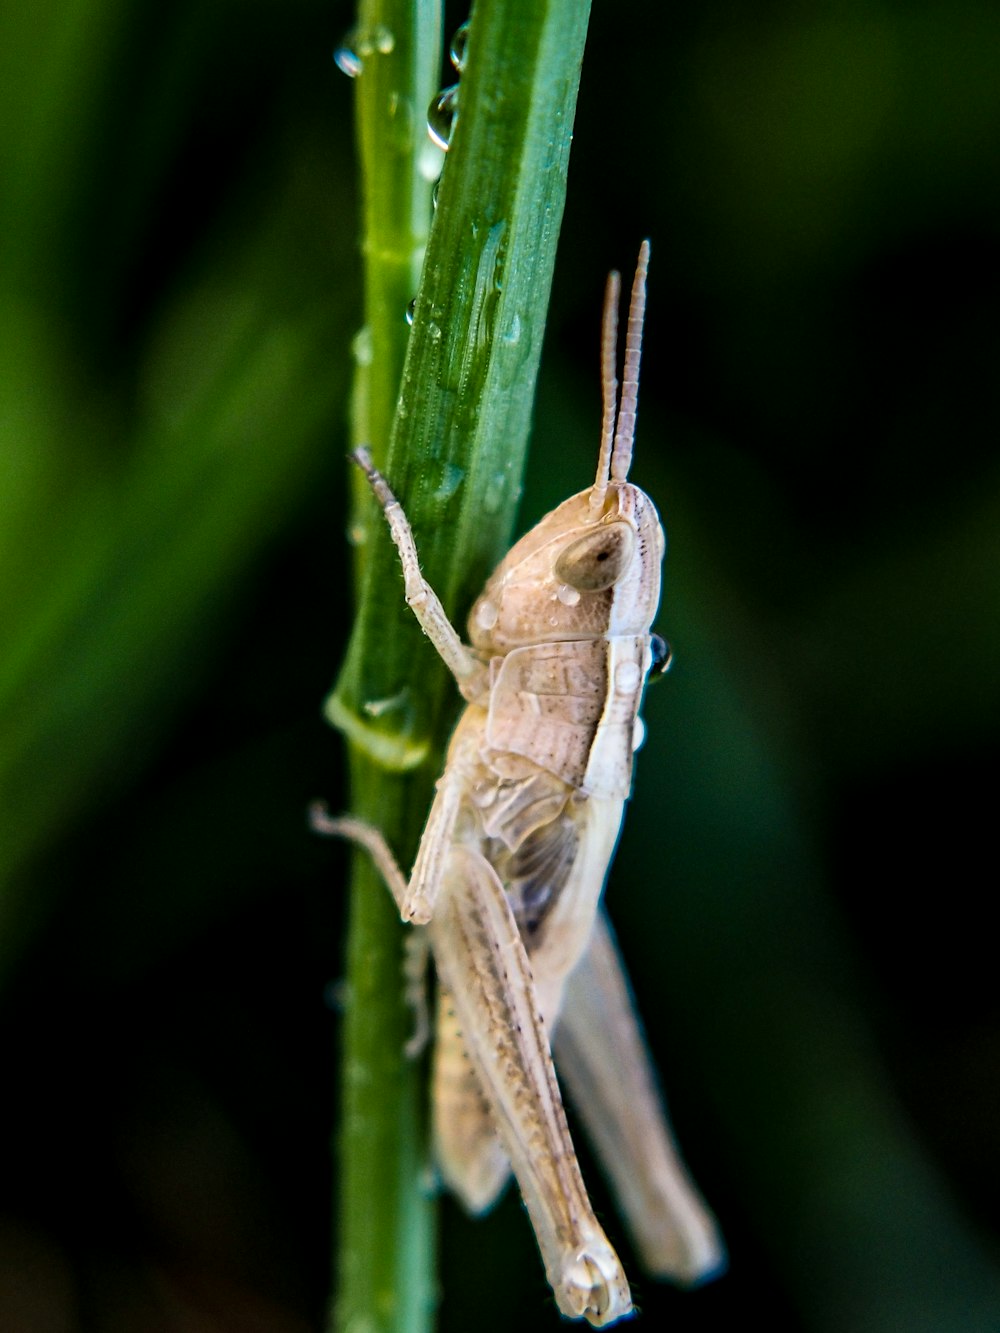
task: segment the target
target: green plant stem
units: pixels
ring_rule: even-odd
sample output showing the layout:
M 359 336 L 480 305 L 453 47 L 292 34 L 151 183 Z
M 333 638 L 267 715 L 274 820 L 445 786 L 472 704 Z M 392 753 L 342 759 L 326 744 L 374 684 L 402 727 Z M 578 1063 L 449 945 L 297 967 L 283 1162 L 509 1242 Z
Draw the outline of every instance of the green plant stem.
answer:
M 365 857 L 354 858 L 346 970 L 348 990 L 344 1029 L 342 1121 L 338 1146 L 338 1221 L 329 1325 L 343 1333 L 419 1333 L 429 1325 L 433 1312 L 434 1220 L 432 1204 L 420 1184 L 426 1137 L 420 1068 L 402 1057 L 409 1019 L 401 996 L 402 930 L 391 900 Z M 356 30 L 346 39 L 363 64 L 356 83 L 358 142 L 362 179 L 365 324 L 355 343 L 356 367 L 351 426 L 353 444 L 370 443 L 378 453 L 391 434 L 409 331 L 403 316 L 417 288 L 430 222 L 430 184 L 420 173 L 425 111 L 436 86 L 441 56 L 441 0 L 362 0 Z M 399 837 L 410 802 L 406 781 L 384 783 L 380 766 L 360 746 L 350 746 L 351 805 Z M 373 522 L 367 489 L 354 472 L 352 532 L 360 534 L 355 572 L 359 596 Z
M 410 295 L 391 284 L 400 249 L 365 236 L 367 331 L 355 409 L 355 437 L 366 441 L 407 509 L 426 576 L 453 617 L 463 612 L 508 543 L 517 501 L 566 183 L 567 165 L 589 7 L 578 0 L 480 0 L 473 11 L 459 105 L 399 384 L 392 384 L 392 350 L 405 332 L 403 313 Z M 340 1254 L 335 1326 L 342 1333 L 359 1328 L 385 1333 L 426 1328 L 430 1315 L 430 1216 L 419 1178 L 425 1137 L 416 1074 L 403 1062 L 402 1043 L 411 1022 L 402 1003 L 400 931 L 391 900 L 362 858 L 356 858 L 349 937 L 343 1128 L 340 1140 Z M 362 555 L 360 605 L 345 665 L 326 712 L 351 743 L 352 810 L 383 830 L 404 868 L 411 864 L 456 705 L 456 690 L 403 600 L 398 559 L 374 502 L 363 496 L 354 527 Z M 375 178 L 391 161 L 381 150 L 394 140 L 387 99 L 374 97 L 366 131 L 365 71 L 359 81 L 367 220 L 371 227 L 388 225 L 375 204 Z M 362 15 L 400 36 L 385 4 Z M 386 271 L 377 279 L 370 271 L 385 261 Z

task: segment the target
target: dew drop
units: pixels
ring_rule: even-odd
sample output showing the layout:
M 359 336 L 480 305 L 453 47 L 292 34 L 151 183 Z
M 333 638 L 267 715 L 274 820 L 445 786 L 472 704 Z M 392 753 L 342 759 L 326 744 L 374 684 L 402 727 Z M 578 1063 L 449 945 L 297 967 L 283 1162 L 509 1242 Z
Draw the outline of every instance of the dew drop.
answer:
M 506 488 L 506 473 L 497 471 L 492 477 L 483 497 L 483 508 L 490 515 L 496 515 L 502 507 Z
M 442 503 L 449 500 L 457 491 L 465 475 L 464 469 L 452 464 L 446 464 L 444 470 L 442 481 L 434 494 L 434 498 Z
M 347 539 L 350 545 L 357 547 L 364 545 L 367 541 L 368 537 L 367 529 L 364 524 L 359 522 L 350 524 L 347 530 Z
M 403 711 L 407 707 L 409 692 L 409 687 L 405 686 L 394 695 L 366 701 L 362 704 L 363 711 L 373 718 L 378 718 L 390 713 Z
M 466 61 L 466 53 L 469 25 L 467 20 L 456 31 L 451 40 L 449 54 L 451 62 L 459 75 L 463 72 Z
M 447 151 L 458 115 L 458 85 L 454 84 L 440 91 L 432 100 L 428 109 L 427 125 L 430 138 L 442 149 Z
M 559 601 L 564 605 L 570 607 L 577 605 L 580 600 L 580 591 L 566 584 L 562 584 L 558 587 L 556 595 Z
M 659 635 L 653 634 L 650 638 L 649 669 L 653 677 L 664 675 L 670 668 L 673 658 L 671 645 Z
M 442 336 L 442 331 L 440 326 L 437 323 L 433 322 L 428 325 L 428 334 L 432 342 L 436 343 L 441 341 Z
M 644 721 L 641 717 L 636 716 L 633 727 L 632 745 L 633 753 L 641 747 L 644 742 L 646 733 Z
M 418 156 L 417 166 L 420 176 L 426 181 L 439 181 L 445 158 L 445 153 L 437 143 L 429 135 L 423 139 Z
M 499 611 L 495 604 L 487 600 L 480 603 L 476 612 L 476 621 L 478 626 L 484 630 L 489 631 L 496 625 L 499 617 Z
M 521 323 L 519 315 L 515 312 L 510 322 L 502 335 L 502 339 L 505 344 L 509 346 L 514 346 L 520 341 L 521 331 Z
M 386 55 L 392 52 L 395 46 L 395 38 L 392 30 L 382 24 L 369 28 L 361 26 L 351 29 L 344 37 L 334 52 L 333 57 L 338 68 L 349 77 L 357 79 L 363 72 L 365 59 L 376 54 Z
M 340 71 L 352 79 L 359 77 L 363 71 L 363 60 L 353 46 L 356 34 L 352 31 L 345 36 L 342 42 L 333 52 L 333 60 Z
M 431 194 L 432 206 L 436 211 L 438 205 L 438 199 L 440 188 L 440 177 L 434 183 Z
M 412 104 L 409 99 L 397 92 L 389 93 L 387 108 L 391 139 L 394 146 L 402 152 L 407 152 L 412 146 L 415 135 L 415 115 Z
M 372 364 L 374 353 L 373 338 L 370 326 L 365 325 L 359 330 L 353 339 L 351 345 L 351 351 L 356 364 L 361 367 L 368 366 Z
M 409 303 L 406 309 L 405 315 L 406 323 L 411 326 L 413 325 L 414 321 L 417 297 L 414 297 Z

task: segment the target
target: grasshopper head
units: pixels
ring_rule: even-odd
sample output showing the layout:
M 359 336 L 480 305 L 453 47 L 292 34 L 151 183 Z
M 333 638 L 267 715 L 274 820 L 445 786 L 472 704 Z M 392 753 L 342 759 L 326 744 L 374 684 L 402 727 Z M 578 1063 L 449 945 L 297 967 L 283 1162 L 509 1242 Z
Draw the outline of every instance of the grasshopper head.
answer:
M 631 295 L 621 405 L 617 401 L 616 354 L 619 274 L 610 274 L 605 299 L 602 346 L 604 413 L 601 447 L 595 485 L 563 502 L 513 547 L 488 582 L 470 615 L 470 637 L 475 647 L 488 654 L 501 654 L 524 644 L 648 633 L 659 601 L 660 571 L 665 542 L 658 516 L 649 496 L 627 480 L 632 457 L 649 243 L 643 241 Z

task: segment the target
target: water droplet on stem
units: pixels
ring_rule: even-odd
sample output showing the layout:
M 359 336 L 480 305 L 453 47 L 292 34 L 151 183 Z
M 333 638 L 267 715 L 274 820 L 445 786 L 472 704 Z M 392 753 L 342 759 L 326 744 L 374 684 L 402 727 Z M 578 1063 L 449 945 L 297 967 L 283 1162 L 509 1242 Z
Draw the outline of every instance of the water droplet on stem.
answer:
M 372 32 L 371 38 L 374 50 L 381 54 L 388 55 L 395 49 L 395 37 L 391 30 L 384 25 L 377 25 Z
M 458 115 L 458 85 L 455 84 L 440 91 L 432 100 L 428 109 L 427 122 L 429 136 L 439 147 L 447 151 Z
M 449 52 L 450 60 L 457 72 L 461 74 L 465 67 L 469 22 L 465 21 L 456 31 L 451 40 Z
M 374 355 L 374 349 L 372 332 L 370 326 L 365 325 L 359 330 L 352 341 L 351 348 L 352 354 L 357 365 L 362 367 L 371 365 Z
M 361 26 L 353 28 L 346 34 L 334 52 L 333 58 L 338 68 L 350 78 L 359 78 L 363 73 L 365 60 L 376 54 L 388 55 L 395 49 L 395 38 L 393 32 L 384 25 L 376 25 L 370 28 Z
M 354 36 L 353 32 L 347 35 L 343 41 L 333 52 L 333 59 L 338 69 L 347 76 L 352 79 L 360 76 L 363 71 L 363 60 L 350 43 Z
M 506 473 L 499 471 L 493 475 L 487 487 L 482 501 L 484 510 L 491 515 L 499 513 L 504 501 L 507 482 Z
M 439 502 L 443 503 L 450 499 L 457 491 L 465 476 L 464 469 L 453 464 L 445 464 L 441 483 L 434 493 L 434 498 Z

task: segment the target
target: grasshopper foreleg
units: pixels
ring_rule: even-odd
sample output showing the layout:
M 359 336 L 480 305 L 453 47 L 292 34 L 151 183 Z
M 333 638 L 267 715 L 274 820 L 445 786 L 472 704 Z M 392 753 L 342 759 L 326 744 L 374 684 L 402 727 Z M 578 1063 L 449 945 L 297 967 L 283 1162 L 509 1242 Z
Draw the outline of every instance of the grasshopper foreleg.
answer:
M 411 527 L 400 504 L 383 476 L 376 469 L 366 448 L 360 446 L 351 456 L 364 472 L 384 514 L 399 555 L 404 576 L 405 598 L 425 633 L 454 677 L 463 696 L 471 702 L 480 699 L 486 694 L 488 674 L 483 664 L 464 643 L 447 616 L 439 599 L 422 574 Z

